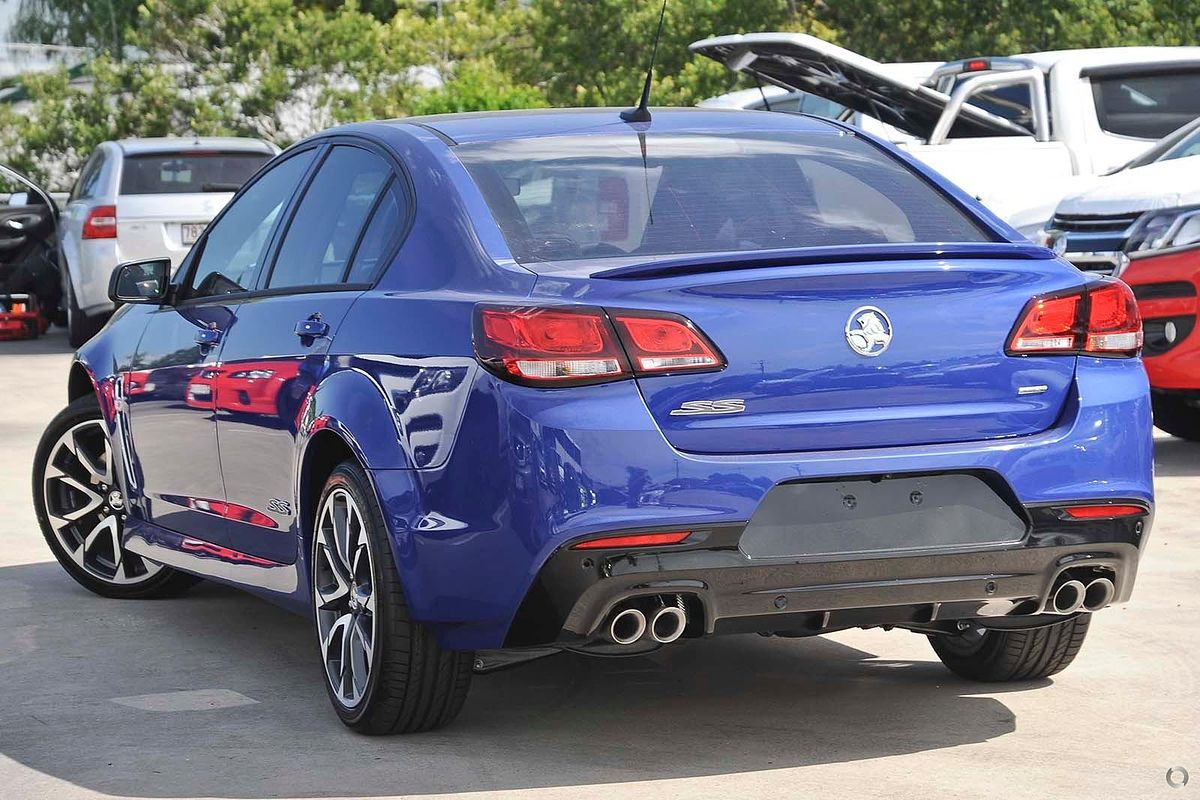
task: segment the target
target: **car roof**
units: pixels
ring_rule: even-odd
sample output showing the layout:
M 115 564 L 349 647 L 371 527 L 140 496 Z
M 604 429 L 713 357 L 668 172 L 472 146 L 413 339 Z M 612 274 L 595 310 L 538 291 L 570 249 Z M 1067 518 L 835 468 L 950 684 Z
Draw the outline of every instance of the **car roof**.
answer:
M 1013 58 L 1028 60 L 1041 69 L 1047 70 L 1061 62 L 1076 62 L 1080 68 L 1150 64 L 1167 64 L 1176 62 L 1200 60 L 1200 47 L 1192 46 L 1126 46 L 1124 47 L 1087 48 L 1016 54 Z
M 214 150 L 240 152 L 252 152 L 270 154 L 277 152 L 276 148 L 265 140 L 243 137 L 148 137 L 117 140 L 115 143 L 125 155 L 135 155 L 192 150 Z
M 388 121 L 392 125 L 417 124 L 432 130 L 453 143 L 461 144 L 573 134 L 582 135 L 628 130 L 631 125 L 619 119 L 620 108 L 570 108 L 480 112 L 412 117 Z M 652 121 L 644 126 L 639 125 L 634 129 L 658 132 L 697 132 L 761 130 L 832 132 L 840 129 L 827 122 L 814 117 L 723 108 L 652 108 Z

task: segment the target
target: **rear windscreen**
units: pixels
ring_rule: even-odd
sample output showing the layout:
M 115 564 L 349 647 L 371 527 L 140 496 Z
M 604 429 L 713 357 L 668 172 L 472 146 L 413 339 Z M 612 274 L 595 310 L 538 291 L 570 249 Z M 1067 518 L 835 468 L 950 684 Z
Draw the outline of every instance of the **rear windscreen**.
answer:
M 1092 90 L 1100 127 L 1108 133 L 1147 139 L 1160 139 L 1200 115 L 1200 72 L 1180 70 L 1168 74 L 1123 76 L 1117 75 L 1091 76 Z
M 267 153 L 235 152 L 186 152 L 127 155 L 123 160 L 120 195 L 133 195 L 214 192 L 234 192 L 273 156 Z
M 639 134 L 631 130 L 623 133 L 510 140 L 457 146 L 454 150 L 477 184 L 517 261 L 554 261 L 629 256 L 753 251 L 785 248 L 921 242 L 982 242 L 991 240 L 966 212 L 897 160 L 851 134 L 775 132 Z

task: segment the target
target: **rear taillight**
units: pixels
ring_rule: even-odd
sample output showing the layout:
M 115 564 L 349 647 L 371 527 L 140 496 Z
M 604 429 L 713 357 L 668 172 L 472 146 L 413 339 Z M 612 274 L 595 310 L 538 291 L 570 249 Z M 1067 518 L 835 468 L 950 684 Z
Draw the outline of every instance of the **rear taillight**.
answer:
M 722 366 L 723 360 L 711 342 L 687 319 L 674 315 L 621 311 L 613 311 L 611 315 L 626 351 L 638 373 L 656 373 L 713 369 Z
M 1124 282 L 1109 280 L 1090 285 L 1082 289 L 1035 298 L 1026 307 L 1007 344 L 1006 351 L 1009 355 L 1085 354 L 1115 356 L 1134 356 L 1140 350 L 1143 338 L 1140 315 L 1133 292 Z
M 117 238 L 117 212 L 115 206 L 107 205 L 93 207 L 89 212 L 83 224 L 82 239 L 94 239 Z
M 720 369 L 726 362 L 711 342 L 688 319 L 672 314 L 637 311 L 607 311 L 597 307 L 511 307 L 480 305 L 475 310 L 474 345 L 478 360 L 496 374 L 515 383 L 546 386 L 570 386 L 603 382 L 641 375 Z

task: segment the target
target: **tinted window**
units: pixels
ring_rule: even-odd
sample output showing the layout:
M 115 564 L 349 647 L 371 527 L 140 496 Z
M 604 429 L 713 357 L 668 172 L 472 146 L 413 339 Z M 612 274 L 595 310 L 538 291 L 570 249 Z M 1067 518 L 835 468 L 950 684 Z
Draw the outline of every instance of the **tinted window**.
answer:
M 245 290 L 260 262 L 279 214 L 290 198 L 314 157 L 315 150 L 309 150 L 289 158 L 272 168 L 248 188 L 206 234 L 193 279 L 191 296 L 210 296 Z
M 1023 84 L 1005 86 L 979 91 L 972 95 L 968 101 L 972 105 L 1031 130 L 1033 125 L 1031 91 L 1029 85 Z M 971 79 L 975 75 L 969 74 L 959 81 Z
M 273 157 L 267 153 L 224 152 L 199 153 L 189 152 L 125 155 L 122 167 L 120 194 L 128 195 L 216 192 L 234 192 Z
M 987 237 L 966 214 L 900 162 L 853 136 L 821 133 L 647 134 L 644 155 L 636 133 L 571 136 L 457 146 L 456 151 L 479 187 L 517 260 L 524 261 L 761 250 L 782 248 L 904 242 L 988 241 Z
M 341 282 L 354 247 L 368 215 L 374 207 L 376 199 L 391 174 L 390 166 L 380 157 L 364 149 L 348 146 L 337 146 L 332 149 L 309 186 L 289 225 L 276 259 L 268 284 L 269 288 L 324 285 Z
M 1119 135 L 1158 140 L 1200 115 L 1200 72 L 1177 71 L 1170 74 L 1122 76 L 1095 76 L 1091 77 L 1094 99 L 1100 127 L 1107 132 Z
M 390 255 L 402 234 L 407 212 L 406 197 L 397 180 L 391 180 L 371 217 L 354 257 L 347 279 L 348 283 L 367 283 L 373 280 L 377 273 L 382 259 Z
M 89 199 L 95 196 L 100 177 L 103 170 L 104 160 L 102 151 L 97 151 L 88 161 L 83 168 L 68 200 Z

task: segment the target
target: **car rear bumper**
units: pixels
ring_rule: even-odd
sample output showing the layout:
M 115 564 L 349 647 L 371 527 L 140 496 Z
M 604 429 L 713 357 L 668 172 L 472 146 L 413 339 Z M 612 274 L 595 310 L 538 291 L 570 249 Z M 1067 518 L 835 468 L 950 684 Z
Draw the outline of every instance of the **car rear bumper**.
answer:
M 634 530 L 722 531 L 744 529 L 773 487 L 790 482 L 905 474 L 987 473 L 995 476 L 1018 506 L 1027 508 L 1078 501 L 1133 501 L 1151 508 L 1153 458 L 1148 384 L 1140 360 L 1078 358 L 1073 389 L 1056 424 L 1039 434 L 982 441 L 788 454 L 708 456 L 681 453 L 666 443 L 632 382 L 617 382 L 568 393 L 507 386 L 486 375 L 474 384 L 452 452 L 437 470 L 375 469 L 371 473 L 391 529 L 397 564 L 413 616 L 434 631 L 443 646 L 455 649 L 490 649 L 515 641 L 535 641 L 584 601 L 576 621 L 561 624 L 556 635 L 576 635 L 596 622 L 593 611 L 645 579 L 646 557 L 638 556 L 638 569 L 619 559 L 606 579 L 545 597 L 555 611 L 536 636 L 516 633 L 559 554 L 573 542 L 606 533 Z M 1137 543 L 1130 538 L 1074 540 L 1069 537 L 965 545 L 948 552 L 928 550 L 880 555 L 849 554 L 744 563 L 735 544 L 697 555 L 701 573 L 725 565 L 712 595 L 714 632 L 771 608 L 777 594 L 788 596 L 788 613 L 921 604 L 1008 600 L 1041 596 L 1059 558 L 1080 553 L 1117 560 L 1122 569 L 1121 597 L 1131 588 Z M 985 590 L 989 578 L 1004 586 L 990 597 Z M 677 558 L 665 572 L 681 573 Z M 889 585 L 905 575 L 911 583 Z
M 1141 545 L 1148 534 L 1151 515 L 1102 520 L 1067 521 L 1051 507 L 1032 508 L 1029 533 L 1017 545 L 979 549 L 880 553 L 865 557 L 848 554 L 816 558 L 752 559 L 742 549 L 743 528 L 732 527 L 698 531 L 684 544 L 641 550 L 580 550 L 562 547 L 547 562 L 517 615 L 504 644 L 509 647 L 555 644 L 584 649 L 610 649 L 604 635 L 614 611 L 645 598 L 682 598 L 689 614 L 690 635 L 756 632 L 806 636 L 855 626 L 892 625 L 930 628 L 968 618 L 997 626 L 1037 625 L 1053 612 L 1050 593 L 1064 580 L 1106 577 L 1116 584 L 1115 603 L 1127 600 L 1132 590 Z

